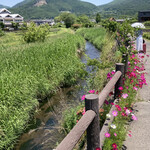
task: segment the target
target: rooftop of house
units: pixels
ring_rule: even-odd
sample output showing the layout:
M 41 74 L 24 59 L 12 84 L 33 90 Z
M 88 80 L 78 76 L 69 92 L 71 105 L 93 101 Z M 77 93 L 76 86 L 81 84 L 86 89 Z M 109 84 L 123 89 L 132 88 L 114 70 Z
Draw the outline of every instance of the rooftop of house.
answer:
M 147 12 L 150 13 L 150 10 L 145 10 L 147 11 L 139 11 L 139 13 L 143 13 Z
M 7 17 L 14 18 L 24 18 L 18 14 L 0 14 L 0 17 L 3 18 Z
M 14 18 L 22 18 L 23 20 L 23 17 L 21 15 L 17 14 L 11 14 L 11 12 L 5 8 L 1 8 L 3 9 L 0 9 L 0 17 L 3 18 L 7 17 Z
M 3 12 L 9 14 L 11 14 L 11 12 L 5 8 L 1 8 L 0 10 L 0 14 Z

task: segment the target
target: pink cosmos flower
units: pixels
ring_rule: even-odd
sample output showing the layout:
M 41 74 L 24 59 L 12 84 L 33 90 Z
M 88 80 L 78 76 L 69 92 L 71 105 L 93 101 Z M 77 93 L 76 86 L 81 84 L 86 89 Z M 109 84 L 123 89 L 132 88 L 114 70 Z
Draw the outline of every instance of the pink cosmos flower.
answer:
M 85 110 L 85 106 L 83 109 L 82 115 L 84 115 L 86 111 Z
M 122 95 L 122 96 L 125 100 L 128 96 L 128 94 L 127 93 L 123 94 Z
M 129 115 L 130 114 L 130 110 L 126 109 L 126 115 Z
M 108 133 L 105 133 L 105 137 L 109 138 L 110 137 L 110 133 L 106 132 Z
M 101 148 L 96 148 L 96 150 L 101 150 Z
M 83 95 L 81 99 L 81 100 L 85 100 L 85 95 Z
M 122 90 L 123 90 L 123 87 L 120 87 L 117 89 Z
M 109 96 L 113 95 L 113 94 L 112 90 L 109 94 Z
M 128 60 L 128 65 L 130 65 L 131 64 Z
M 115 104 L 111 102 L 111 105 L 113 105 Z
M 117 148 L 117 144 L 115 143 L 113 143 L 112 146 L 113 148 Z
M 107 75 L 107 79 L 110 79 L 111 78 L 111 74 L 109 72 Z
M 126 116 L 126 115 L 123 111 L 121 114 L 122 116 Z
M 117 136 L 116 132 L 115 134 L 114 132 L 114 136 Z
M 132 120 L 137 120 L 137 117 L 134 115 L 132 115 Z
M 133 135 L 129 134 L 127 134 L 131 137 Z
M 114 75 L 115 73 L 115 71 L 112 71 L 111 74 Z
M 129 89 L 128 85 L 127 87 L 126 85 L 126 89 Z
M 112 115 L 116 117 L 118 115 L 118 111 L 114 110 L 113 112 L 112 110 Z
M 134 58 L 136 56 L 134 54 L 130 57 Z
M 121 107 L 119 105 L 115 105 L 115 106 L 119 112 L 120 110 L 121 112 Z
M 139 89 L 137 87 L 133 87 L 133 89 L 137 91 Z
M 90 90 L 89 93 L 93 94 L 94 92 L 95 94 L 95 90 Z
M 105 99 L 105 104 L 108 105 L 110 103 L 106 100 Z
M 124 107 L 125 112 L 127 109 L 127 107 Z

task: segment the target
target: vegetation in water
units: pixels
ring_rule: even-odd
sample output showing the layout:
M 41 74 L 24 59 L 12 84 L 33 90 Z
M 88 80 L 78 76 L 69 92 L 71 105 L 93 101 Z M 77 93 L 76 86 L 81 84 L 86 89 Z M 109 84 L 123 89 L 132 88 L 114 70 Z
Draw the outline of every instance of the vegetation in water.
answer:
M 94 45 L 101 51 L 103 47 L 107 40 L 106 34 L 106 30 L 104 28 L 100 28 L 99 27 L 95 28 L 88 28 L 88 29 L 86 28 L 82 28 L 78 30 L 77 29 L 77 33 L 83 36 L 83 37 Z

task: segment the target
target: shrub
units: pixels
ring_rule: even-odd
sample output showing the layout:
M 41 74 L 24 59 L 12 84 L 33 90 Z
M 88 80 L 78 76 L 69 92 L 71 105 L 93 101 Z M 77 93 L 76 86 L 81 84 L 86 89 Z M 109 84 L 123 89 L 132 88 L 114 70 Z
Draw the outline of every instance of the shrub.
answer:
M 81 27 L 83 26 L 80 24 L 74 24 L 71 26 L 75 29 L 77 29 Z
M 150 26 L 150 21 L 147 21 L 145 22 L 144 23 L 145 26 Z
M 5 33 L 1 30 L 3 29 L 0 29 L 0 36 L 3 36 L 4 34 Z
M 5 27 L 3 22 L 0 22 L 0 28 L 4 29 L 4 27 Z
M 37 26 L 33 23 L 32 22 L 28 28 L 27 33 L 26 31 L 23 37 L 24 41 L 28 42 L 26 43 L 36 42 L 37 41 L 44 42 L 45 39 L 47 34 L 48 34 L 49 28 L 49 26 L 47 25 L 43 25 Z
M 28 29 L 27 24 L 25 21 L 20 27 L 21 30 L 27 30 Z

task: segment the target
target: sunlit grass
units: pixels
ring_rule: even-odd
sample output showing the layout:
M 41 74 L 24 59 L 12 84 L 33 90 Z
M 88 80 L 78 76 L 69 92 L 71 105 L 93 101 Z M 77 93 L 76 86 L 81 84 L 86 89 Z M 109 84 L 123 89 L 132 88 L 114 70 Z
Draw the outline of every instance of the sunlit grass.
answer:
M 56 33 L 48 37 L 45 42 L 39 42 L 30 44 L 26 44 L 22 39 L 21 32 L 13 33 L 8 33 L 0 39 L 1 44 L 0 47 L 0 62 L 1 60 L 0 67 L 0 149 L 12 149 L 16 139 L 17 139 L 27 126 L 27 123 L 29 119 L 34 113 L 35 108 L 39 105 L 37 99 L 45 99 L 47 95 L 55 92 L 56 88 L 65 84 L 69 85 L 75 82 L 80 75 L 80 70 L 82 69 L 82 65 L 79 58 L 77 56 L 77 49 L 85 47 L 84 46 L 85 41 L 81 36 L 68 33 L 66 32 L 71 32 L 64 29 L 60 33 Z

